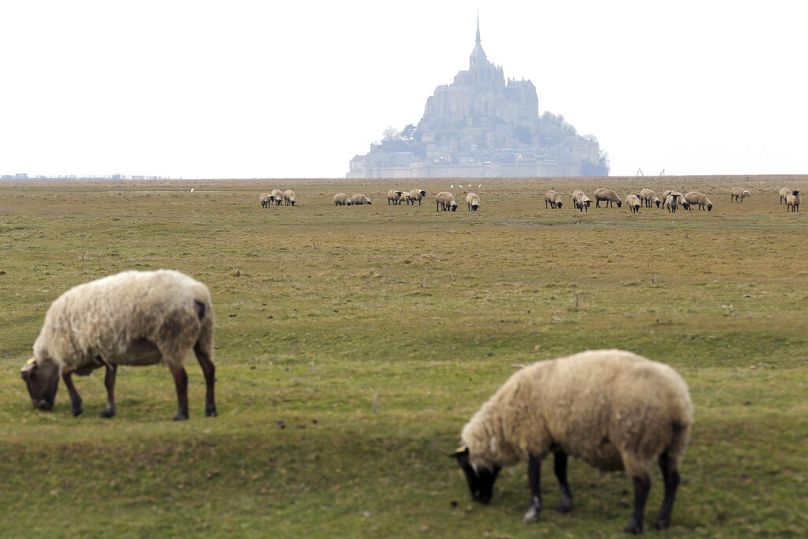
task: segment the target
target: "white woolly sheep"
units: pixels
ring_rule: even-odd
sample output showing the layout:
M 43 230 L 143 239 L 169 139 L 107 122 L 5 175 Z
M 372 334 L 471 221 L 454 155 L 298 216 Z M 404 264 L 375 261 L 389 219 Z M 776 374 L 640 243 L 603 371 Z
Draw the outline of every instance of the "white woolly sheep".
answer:
M 473 192 L 469 192 L 466 197 L 467 206 L 469 211 L 477 211 L 480 204 L 480 199 L 479 195 Z
M 588 196 L 584 194 L 584 195 L 580 196 L 575 200 L 574 205 L 582 213 L 585 209 L 588 213 L 588 208 L 591 204 L 591 200 Z
M 681 205 L 684 209 L 689 210 L 689 203 L 685 200 L 684 196 L 681 192 L 670 190 L 666 190 L 663 194 L 662 200 L 666 202 L 670 195 L 675 195 L 676 199 L 677 205 Z M 663 208 L 671 209 L 663 203 Z M 675 213 L 675 208 L 673 210 Z
M 445 211 L 456 211 L 457 205 L 454 196 L 449 192 L 440 192 L 436 194 L 436 211 L 442 210 Z
M 483 405 L 462 430 L 462 446 L 453 455 L 465 473 L 473 500 L 487 503 L 492 499 L 495 480 L 502 467 L 527 461 L 531 500 L 524 518 L 525 522 L 536 522 L 541 508 L 540 472 L 541 460 L 552 451 L 555 458 L 555 473 L 563 495 L 559 511 L 568 512 L 572 509 L 572 496 L 567 479 L 567 459 L 574 456 L 603 471 L 624 470 L 634 484 L 634 511 L 625 531 L 638 534 L 643 530 L 644 511 L 651 484 L 650 471 L 653 461 L 658 461 L 664 480 L 664 498 L 653 528 L 668 528 L 680 478 L 678 468 L 688 441 L 693 420 L 693 409 L 687 386 L 675 369 L 632 353 L 618 350 L 598 350 L 585 352 L 553 360 L 537 362 L 518 371 Z
M 666 196 L 665 201 L 662 206 L 670 212 L 668 213 L 676 213 L 679 203 L 681 199 L 680 197 L 681 195 L 677 193 L 671 193 Z
M 400 205 L 402 200 L 404 197 L 404 192 L 395 190 L 388 190 L 387 197 L 388 205 L 392 204 L 395 205 Z
M 362 193 L 352 195 L 350 200 L 353 205 L 372 205 L 371 199 L 367 195 Z
M 295 192 L 291 189 L 283 191 L 283 197 L 284 205 L 288 205 L 295 206 L 296 201 L 295 198 Z
M 784 187 L 779 190 L 780 204 L 782 204 L 786 202 L 786 197 L 794 191 L 790 188 Z
M 629 207 L 632 213 L 639 213 L 641 205 L 641 200 L 639 195 L 630 194 L 626 198 L 626 203 Z
M 596 207 L 600 208 L 599 204 L 601 201 L 605 202 L 606 207 L 614 206 L 612 205 L 616 204 L 619 209 L 622 205 L 622 202 L 618 194 L 614 190 L 603 188 L 598 188 L 594 193 L 595 195 Z
M 548 208 L 548 206 L 554 209 L 558 208 L 562 208 L 563 204 L 560 194 L 554 190 L 550 190 L 545 193 L 545 208 Z
M 279 189 L 273 189 L 271 193 L 271 198 L 273 203 L 277 206 L 281 206 L 283 202 L 283 192 Z
M 585 195 L 585 192 L 581 190 L 577 189 L 571 193 L 571 197 L 573 201 L 573 205 L 578 198 Z
M 259 196 L 259 200 L 263 208 L 268 208 L 271 203 L 271 195 L 268 193 L 263 193 Z
M 76 416 L 82 413 L 82 401 L 73 383 L 72 373 L 83 376 L 100 367 L 105 367 L 106 406 L 100 416 L 108 418 L 115 416 L 114 388 L 116 372 L 119 365 L 141 366 L 162 363 L 167 366 L 174 378 L 178 402 L 178 411 L 174 419 L 183 420 L 189 418 L 187 393 L 188 377 L 183 365 L 184 356 L 193 348 L 204 375 L 206 386 L 205 414 L 213 417 L 217 414 L 214 395 L 215 369 L 212 359 L 214 351 L 214 318 L 209 290 L 205 285 L 180 272 L 170 270 L 146 271 L 127 271 L 76 286 L 59 296 L 48 309 L 44 323 L 33 347 L 34 357 L 25 364 L 21 371 L 34 407 L 43 410 L 52 410 L 60 376 L 64 381 L 70 396 L 72 413 Z
M 707 211 L 711 211 L 713 206 L 713 205 L 709 198 L 704 194 L 699 192 L 692 191 L 684 194 L 684 201 L 687 202 L 687 209 L 690 209 L 691 206 L 698 205 L 700 210 L 704 210 L 706 206 Z
M 740 187 L 736 187 L 731 190 L 730 202 L 742 203 L 744 199 L 750 196 L 749 190 Z
M 345 193 L 337 193 L 333 198 L 334 204 L 337 206 L 351 206 L 352 204 L 351 198 Z
M 419 189 L 412 189 L 409 193 L 407 199 L 407 205 L 412 204 L 413 206 L 417 200 L 419 206 L 422 205 L 422 200 L 426 197 L 427 193 L 425 190 Z
M 654 191 L 647 188 L 643 188 L 640 192 L 638 196 L 645 207 L 652 207 L 656 195 Z
M 787 211 L 795 212 L 799 212 L 800 200 L 799 191 L 794 190 L 791 194 L 789 194 L 786 198 Z

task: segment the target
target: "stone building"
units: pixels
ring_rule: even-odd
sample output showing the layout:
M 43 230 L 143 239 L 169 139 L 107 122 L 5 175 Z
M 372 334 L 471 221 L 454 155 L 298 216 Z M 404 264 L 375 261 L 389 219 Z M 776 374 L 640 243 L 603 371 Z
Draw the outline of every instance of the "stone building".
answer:
M 546 112 L 540 117 L 536 87 L 528 80 L 505 79 L 503 69 L 489 61 L 482 47 L 478 20 L 475 44 L 469 60 L 469 69 L 458 73 L 451 84 L 439 86 L 427 100 L 423 116 L 417 126 L 409 125 L 399 133 L 389 133 L 381 143 L 371 145 L 369 154 L 355 156 L 350 162 L 349 178 L 526 177 L 608 175 L 608 165 L 595 138 L 580 136 L 562 117 Z

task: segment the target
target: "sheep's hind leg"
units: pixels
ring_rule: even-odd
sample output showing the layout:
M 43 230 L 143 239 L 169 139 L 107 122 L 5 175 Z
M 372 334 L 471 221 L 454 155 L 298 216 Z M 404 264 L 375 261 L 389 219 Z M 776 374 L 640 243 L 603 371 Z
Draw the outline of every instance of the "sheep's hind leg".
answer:
M 650 477 L 646 472 L 632 476 L 634 487 L 634 511 L 628 525 L 624 528 L 624 532 L 632 534 L 638 534 L 642 533 L 643 529 L 644 512 L 650 488 Z
M 82 404 L 82 400 L 76 389 L 72 379 L 72 372 L 65 372 L 61 375 L 65 384 L 69 394 L 71 402 L 71 411 L 74 416 L 79 416 L 83 411 Z
M 217 416 L 217 410 L 215 402 L 215 366 L 211 360 L 209 354 L 203 350 L 198 342 L 194 347 L 194 351 L 204 375 L 206 387 L 205 414 L 208 418 Z
M 666 452 L 661 455 L 659 459 L 659 465 L 662 473 L 664 484 L 664 498 L 658 515 L 652 527 L 659 530 L 668 528 L 670 524 L 671 514 L 674 503 L 677 490 L 680 480 L 680 476 L 676 467 Z
M 111 418 L 115 416 L 116 412 L 114 390 L 117 368 L 115 365 L 106 365 L 105 378 L 104 382 L 107 394 L 107 402 L 105 407 L 99 415 L 103 418 Z
M 178 402 L 178 411 L 173 420 L 186 420 L 189 418 L 188 407 L 188 399 L 187 394 L 188 380 L 187 373 L 182 365 L 180 364 L 169 363 L 169 368 L 174 378 Z
M 571 511 L 572 507 L 572 496 L 567 477 L 567 470 L 568 458 L 566 454 L 560 451 L 554 453 L 554 472 L 560 487 L 562 495 L 562 499 L 556 510 L 561 513 L 567 513 Z
M 528 476 L 531 493 L 531 498 L 529 506 L 523 518 L 525 523 L 533 523 L 538 521 L 539 513 L 542 507 L 542 501 L 540 487 L 541 459 L 530 454 L 528 462 Z

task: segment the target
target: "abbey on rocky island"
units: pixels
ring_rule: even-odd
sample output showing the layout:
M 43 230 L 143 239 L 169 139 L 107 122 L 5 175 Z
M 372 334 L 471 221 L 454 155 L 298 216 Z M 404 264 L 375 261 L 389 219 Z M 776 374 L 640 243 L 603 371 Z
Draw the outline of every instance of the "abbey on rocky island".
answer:
M 401 131 L 387 130 L 381 143 L 371 144 L 370 153 L 355 156 L 350 162 L 349 178 L 423 178 L 593 176 L 608 176 L 608 162 L 595 137 L 579 135 L 562 117 L 546 112 L 540 116 L 536 88 L 530 80 L 505 80 L 502 68 L 489 61 L 482 47 L 478 19 L 475 45 L 470 57 L 469 69 L 458 73 L 452 84 L 438 86 L 432 96 L 427 99 L 424 114 L 417 126 L 408 125 Z

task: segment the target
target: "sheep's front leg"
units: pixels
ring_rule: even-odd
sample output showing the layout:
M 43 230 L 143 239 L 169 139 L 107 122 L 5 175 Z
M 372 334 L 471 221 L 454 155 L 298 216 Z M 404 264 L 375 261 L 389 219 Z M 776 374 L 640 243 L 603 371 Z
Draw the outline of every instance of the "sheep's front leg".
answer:
M 107 394 L 107 402 L 105 408 L 98 414 L 103 418 L 111 418 L 115 416 L 116 412 L 114 389 L 115 384 L 117 367 L 114 365 L 105 365 L 105 380 L 104 382 Z
M 560 487 L 562 495 L 562 499 L 557 509 L 560 513 L 567 513 L 571 511 L 572 507 L 572 497 L 570 488 L 568 483 L 567 474 L 568 457 L 564 452 L 558 451 L 554 453 L 554 472 Z
M 541 461 L 537 456 L 530 455 L 528 463 L 528 476 L 531 493 L 531 499 L 528 509 L 525 514 L 523 519 L 525 523 L 533 523 L 538 521 L 539 513 L 542 507 L 542 503 L 540 487 L 540 481 Z
M 169 364 L 169 368 L 174 378 L 178 402 L 178 411 L 173 420 L 186 420 L 189 418 L 187 393 L 188 381 L 187 373 L 182 365 Z
M 210 358 L 210 354 L 205 351 L 202 346 L 197 343 L 194 348 L 195 354 L 203 372 L 206 386 L 205 413 L 207 417 L 213 417 L 217 416 L 217 410 L 215 402 L 215 367 Z
M 71 404 L 71 411 L 74 416 L 79 416 L 83 411 L 82 404 L 82 400 L 76 389 L 72 379 L 72 372 L 67 371 L 62 373 L 62 377 L 70 396 Z

